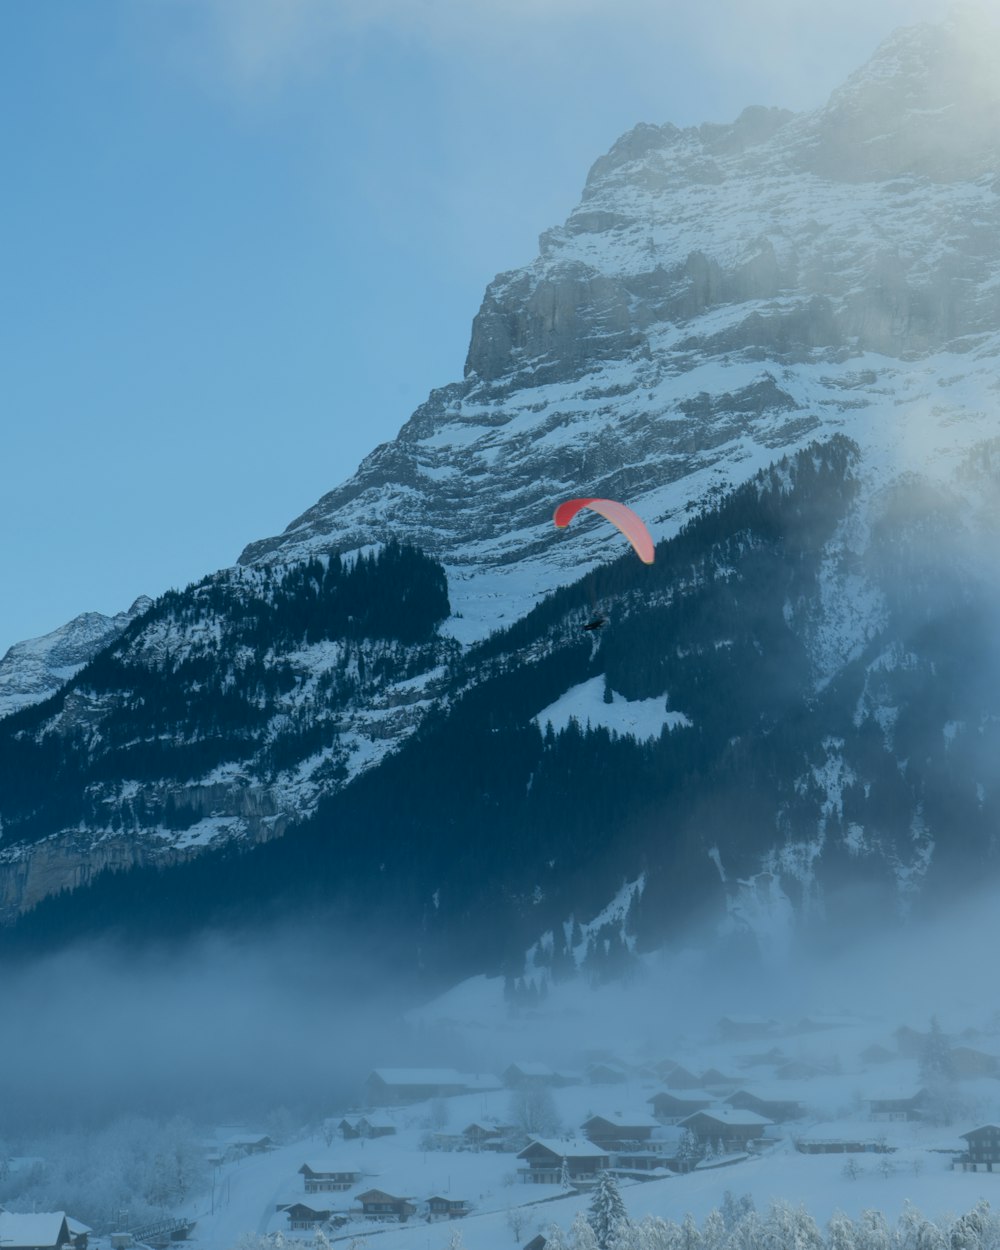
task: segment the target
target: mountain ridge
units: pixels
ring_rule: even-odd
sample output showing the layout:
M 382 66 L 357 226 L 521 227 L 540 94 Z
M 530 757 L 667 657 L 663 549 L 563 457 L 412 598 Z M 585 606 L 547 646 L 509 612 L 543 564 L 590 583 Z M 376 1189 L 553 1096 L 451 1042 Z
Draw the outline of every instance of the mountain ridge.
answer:
M 941 132 L 911 124 L 950 91 L 959 123 L 983 52 L 963 24 L 899 32 L 819 110 L 801 116 L 749 108 L 731 126 L 636 127 L 593 165 L 580 206 L 541 239 L 536 261 L 491 283 L 474 322 L 465 378 L 433 392 L 398 434 L 279 535 L 249 544 L 237 565 L 160 600 L 47 704 L 0 721 L 0 911 L 24 935 L 89 923 L 98 897 L 141 927 L 120 890 L 141 878 L 149 917 L 185 911 L 162 871 L 191 884 L 205 920 L 217 890 L 238 913 L 239 901 L 217 874 L 224 855 L 226 876 L 261 892 L 260 864 L 297 899 L 295 873 L 327 840 L 342 849 L 355 895 L 346 894 L 326 850 L 309 901 L 348 914 L 393 915 L 439 961 L 473 922 L 474 898 L 522 953 L 553 916 L 600 910 L 621 876 L 649 870 L 645 898 L 690 919 L 693 906 L 726 907 L 719 880 L 776 879 L 802 914 L 820 912 L 856 872 L 876 880 L 889 910 L 913 907 L 929 881 L 990 868 L 995 787 L 985 763 L 999 712 L 969 674 L 973 660 L 993 672 L 989 629 L 1000 479 L 996 413 L 1000 348 L 1000 183 L 981 163 L 998 139 L 989 126 L 962 137 L 951 165 L 941 162 Z M 532 719 L 569 689 L 602 677 L 610 700 L 676 699 L 692 723 L 645 747 L 597 729 L 544 736 Z M 448 601 L 420 636 L 330 633 L 352 567 L 379 589 Z M 581 493 L 626 498 L 645 515 L 665 564 L 639 587 L 610 527 L 583 518 L 556 534 L 550 516 L 559 497 Z M 589 830 L 586 856 L 574 868 L 555 797 L 610 775 L 612 760 L 635 780 L 636 800 L 590 795 L 614 834 L 606 849 Z M 848 121 L 877 96 L 904 130 L 910 170 L 888 168 L 880 142 L 859 157 Z M 466 845 L 484 829 L 500 846 L 483 853 L 502 886 L 484 894 Z M 578 626 L 598 602 L 611 625 L 589 642 Z M 468 948 L 494 967 L 505 955 L 479 937 Z M 680 772 L 689 794 L 657 775 L 657 760 Z M 461 803 L 449 797 L 453 760 L 462 759 Z M 668 811 L 674 846 L 650 849 Z M 723 710 L 741 720 L 728 738 Z

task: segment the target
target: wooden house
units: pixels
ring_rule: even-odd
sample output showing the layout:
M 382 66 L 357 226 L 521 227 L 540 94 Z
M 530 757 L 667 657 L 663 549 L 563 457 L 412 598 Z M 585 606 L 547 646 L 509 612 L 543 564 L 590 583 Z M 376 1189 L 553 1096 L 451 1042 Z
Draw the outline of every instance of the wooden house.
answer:
M 681 1121 L 679 1126 L 692 1132 L 698 1142 L 705 1145 L 721 1146 L 726 1153 L 746 1150 L 750 1142 L 760 1139 L 772 1121 L 756 1113 L 727 1107 L 699 1111 Z
M 922 1055 L 930 1033 L 922 1032 L 904 1025 L 896 1029 L 893 1035 L 896 1041 L 898 1051 L 900 1055 L 913 1058 L 918 1058 Z
M 752 1111 L 776 1123 L 780 1123 L 801 1118 L 805 1113 L 805 1109 L 799 1100 L 776 1098 L 767 1091 L 763 1095 L 741 1088 L 724 1099 L 725 1104 L 735 1109 Z
M 896 1148 L 888 1146 L 884 1136 L 878 1133 L 869 1122 L 853 1120 L 839 1120 L 812 1125 L 794 1138 L 794 1144 L 797 1151 L 805 1154 L 888 1153 Z
M 607 1116 L 593 1115 L 580 1126 L 585 1139 L 609 1153 L 625 1149 L 632 1149 L 649 1142 L 655 1132 L 661 1128 L 660 1121 L 653 1116 L 641 1113 L 613 1113 Z
M 431 1220 L 454 1219 L 461 1218 L 469 1214 L 470 1206 L 466 1199 L 455 1199 L 444 1196 L 436 1195 L 427 1199 L 428 1215 Z
M 920 1089 L 912 1093 L 900 1092 L 885 1092 L 876 1097 L 868 1098 L 869 1117 L 872 1121 L 889 1122 L 915 1121 L 921 1119 L 929 1097 L 927 1089 Z
M 738 1060 L 739 1066 L 746 1068 L 765 1066 L 775 1066 L 787 1062 L 788 1058 L 778 1046 L 773 1046 L 766 1051 L 752 1053 L 741 1056 Z
M 715 1068 L 711 1068 L 701 1073 L 700 1088 L 709 1091 L 731 1091 L 739 1086 L 739 1079 L 725 1074 Z
M 675 1124 L 693 1113 L 711 1106 L 716 1100 L 713 1095 L 703 1090 L 670 1091 L 666 1090 L 657 1092 L 647 1100 L 652 1107 L 655 1115 L 664 1124 Z
M 385 1220 L 395 1219 L 402 1223 L 415 1213 L 417 1208 L 410 1199 L 393 1195 L 378 1189 L 371 1189 L 357 1196 L 361 1206 L 361 1215 L 365 1218 Z
M 71 1242 L 71 1236 L 65 1212 L 53 1212 L 22 1214 L 0 1210 L 0 1245 L 5 1250 L 59 1250 Z
M 500 1151 L 506 1148 L 509 1142 L 519 1133 L 515 1125 L 485 1118 L 478 1121 L 474 1121 L 463 1129 L 462 1140 L 465 1148 L 478 1151 L 485 1150 Z
M 229 1159 L 241 1158 L 253 1155 L 265 1153 L 274 1148 L 273 1140 L 268 1134 L 251 1133 L 241 1133 L 229 1136 L 223 1143 L 224 1156 Z
M 557 1185 L 561 1183 L 563 1165 L 565 1161 L 570 1181 L 575 1184 L 595 1181 L 599 1172 L 608 1169 L 610 1162 L 609 1154 L 599 1148 L 596 1144 L 584 1139 L 539 1139 L 534 1139 L 516 1156 L 528 1165 L 518 1170 L 519 1175 L 528 1183 Z
M 1000 1065 L 996 1056 L 965 1046 L 957 1046 L 951 1048 L 950 1054 L 953 1067 L 956 1076 L 961 1079 L 997 1075 Z
M 585 1069 L 585 1080 L 590 1084 L 602 1085 L 607 1084 L 622 1084 L 627 1082 L 628 1074 L 623 1068 L 607 1062 L 593 1063 Z
M 341 1119 L 337 1126 L 338 1131 L 344 1140 L 354 1140 L 361 1137 L 361 1133 L 358 1126 L 360 1121 L 363 1117 L 357 1116 L 349 1116 Z
M 664 1085 L 671 1090 L 696 1090 L 701 1088 L 701 1078 L 677 1063 L 663 1078 Z
M 360 1117 L 357 1123 L 358 1133 L 363 1138 L 376 1138 L 394 1135 L 398 1132 L 395 1123 L 388 1116 L 373 1114 Z
M 968 1144 L 968 1151 L 955 1160 L 955 1167 L 966 1171 L 989 1172 L 1000 1172 L 1000 1126 L 989 1123 L 960 1135 Z
M 309 1163 L 303 1163 L 298 1172 L 304 1176 L 304 1188 L 306 1193 L 344 1191 L 358 1183 L 362 1174 L 360 1168 L 340 1162 L 324 1160 Z
M 380 1068 L 372 1071 L 366 1080 L 366 1091 L 369 1104 L 376 1107 L 408 1104 L 467 1092 L 468 1084 L 464 1075 L 453 1069 L 408 1069 Z
M 580 1079 L 571 1074 L 557 1071 L 544 1064 L 531 1062 L 511 1063 L 500 1075 L 505 1086 L 516 1089 L 543 1086 L 559 1088 L 578 1083 Z
M 284 1211 L 289 1218 L 289 1230 L 314 1229 L 328 1222 L 332 1216 L 332 1207 L 328 1204 L 317 1202 L 310 1203 L 302 1201 L 282 1206 L 278 1208 Z

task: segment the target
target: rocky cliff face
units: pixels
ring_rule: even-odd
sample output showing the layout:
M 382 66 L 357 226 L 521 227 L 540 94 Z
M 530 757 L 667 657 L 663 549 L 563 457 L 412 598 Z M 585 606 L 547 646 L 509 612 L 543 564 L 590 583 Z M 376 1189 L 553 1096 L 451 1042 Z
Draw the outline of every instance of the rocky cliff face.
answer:
M 816 112 L 807 115 L 751 107 L 731 126 L 639 125 L 593 165 L 579 205 L 562 226 L 545 232 L 533 264 L 495 278 L 474 321 L 465 378 L 432 394 L 392 442 L 375 450 L 352 477 L 293 522 L 282 535 L 249 545 L 240 560 L 249 564 L 353 547 L 401 533 L 445 562 L 468 633 L 492 626 L 496 592 L 515 613 L 534 602 L 542 589 L 607 556 L 607 542 L 596 528 L 555 549 L 549 527 L 553 502 L 569 492 L 628 498 L 666 537 L 718 481 L 742 480 L 779 451 L 795 450 L 823 428 L 848 432 L 888 470 L 911 468 L 913 436 L 959 456 L 990 427 L 1000 316 L 1000 147 L 994 29 L 967 16 L 943 27 L 922 26 L 898 32 Z
M 898 32 L 815 113 L 749 108 L 730 126 L 638 125 L 592 167 L 580 203 L 564 224 L 543 234 L 535 261 L 492 282 L 473 325 L 465 376 L 434 392 L 389 442 L 279 535 L 250 544 L 236 567 L 160 605 L 77 678 L 42 719 L 18 719 L 0 744 L 13 768 L 49 769 L 63 788 L 59 803 L 11 783 L 0 795 L 0 902 L 8 919 L 59 888 L 90 880 L 97 868 L 185 861 L 227 842 L 268 843 L 343 793 L 367 794 L 368 808 L 336 816 L 362 840 L 380 795 L 364 788 L 407 742 L 446 742 L 456 707 L 490 685 L 525 736 L 543 705 L 516 683 L 538 665 L 538 700 L 604 676 L 608 691 L 643 702 L 681 686 L 716 736 L 699 747 L 699 777 L 764 777 L 768 763 L 725 758 L 740 736 L 715 720 L 732 684 L 759 662 L 751 623 L 738 670 L 721 663 L 734 644 L 726 622 L 755 596 L 755 543 L 766 547 L 777 603 L 756 605 L 771 637 L 757 691 L 767 701 L 786 646 L 796 654 L 795 706 L 808 706 L 809 729 L 792 728 L 788 706 L 772 713 L 785 778 L 760 798 L 752 862 L 737 852 L 741 873 L 763 868 L 812 890 L 813 864 L 829 852 L 881 859 L 902 891 L 925 879 L 951 791 L 924 775 L 883 803 L 917 756 L 951 778 L 976 829 L 994 801 L 972 745 L 993 713 L 966 672 L 950 713 L 933 693 L 943 654 L 926 627 L 944 613 L 988 606 L 1000 508 L 997 448 L 1000 340 L 1000 135 L 995 30 L 970 18 Z M 379 548 L 396 540 L 414 545 L 444 566 L 450 605 L 418 639 L 331 631 L 330 555 Z M 628 499 L 661 542 L 681 535 L 691 568 L 650 596 L 600 571 L 620 551 L 618 535 L 593 517 L 557 534 L 550 519 L 558 499 L 579 493 Z M 583 656 L 570 599 L 546 598 L 590 571 L 622 628 Z M 762 476 L 740 503 L 756 527 L 744 541 L 730 503 L 695 550 L 681 528 L 766 467 L 840 434 L 855 451 L 806 455 Z M 704 639 L 664 652 L 676 612 L 687 630 L 709 590 L 719 598 Z M 799 504 L 840 474 L 831 523 L 806 526 Z M 493 708 L 467 716 L 457 749 L 496 733 Z M 696 811 L 685 812 L 688 864 L 708 862 Z M 629 637 L 654 650 L 640 675 L 631 667 Z M 413 810 L 404 815 L 431 842 L 434 822 Z M 520 622 L 523 632 L 483 643 L 491 631 Z M 995 663 L 976 631 L 979 669 Z M 744 733 L 767 718 L 747 704 Z M 400 776 L 432 775 L 401 757 Z M 536 793 L 531 769 L 514 790 Z

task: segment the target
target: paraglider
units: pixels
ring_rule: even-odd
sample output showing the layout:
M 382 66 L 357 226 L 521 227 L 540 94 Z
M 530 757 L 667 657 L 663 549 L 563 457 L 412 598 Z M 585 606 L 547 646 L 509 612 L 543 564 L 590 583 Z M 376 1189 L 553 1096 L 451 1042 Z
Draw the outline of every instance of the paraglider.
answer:
M 563 502 L 556 508 L 553 519 L 556 526 L 561 528 L 566 527 L 577 513 L 585 508 L 598 512 L 618 528 L 629 541 L 643 563 L 652 564 L 654 560 L 654 543 L 642 519 L 631 509 L 616 501 L 598 498 L 577 498 Z
M 588 508 L 598 513 L 614 524 L 629 541 L 639 557 L 646 565 L 654 562 L 654 544 L 647 528 L 639 516 L 631 509 L 617 501 L 590 497 L 567 500 L 556 508 L 553 519 L 556 527 L 565 528 L 581 509 Z M 592 612 L 591 619 L 581 626 L 582 630 L 596 634 L 607 622 L 607 618 L 598 608 L 592 587 L 590 593 Z

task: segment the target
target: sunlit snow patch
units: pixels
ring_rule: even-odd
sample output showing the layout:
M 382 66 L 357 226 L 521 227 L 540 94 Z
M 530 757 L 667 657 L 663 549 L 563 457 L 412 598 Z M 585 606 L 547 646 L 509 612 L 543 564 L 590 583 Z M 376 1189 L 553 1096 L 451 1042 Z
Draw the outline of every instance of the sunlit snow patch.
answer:
M 598 676 L 570 689 L 533 719 L 543 732 L 549 723 L 557 733 L 567 728 L 571 720 L 576 720 L 580 727 L 603 728 L 620 736 L 630 736 L 640 741 L 658 738 L 664 727 L 671 729 L 692 725 L 690 719 L 682 713 L 668 711 L 666 695 L 644 700 L 630 701 L 612 690 L 612 703 L 605 702 L 605 678 Z

